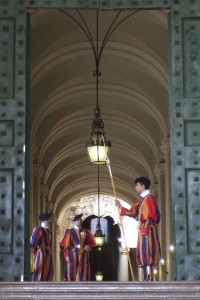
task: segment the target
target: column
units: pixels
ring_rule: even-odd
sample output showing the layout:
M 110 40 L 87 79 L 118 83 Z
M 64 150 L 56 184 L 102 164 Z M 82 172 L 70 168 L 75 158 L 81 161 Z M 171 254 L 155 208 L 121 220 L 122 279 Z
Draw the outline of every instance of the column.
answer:
M 119 251 L 120 255 L 119 256 L 118 281 L 129 281 L 129 271 L 128 254 L 128 248 L 124 237 L 125 231 L 124 226 L 123 228 L 121 227 L 125 225 L 122 223 L 123 224 L 118 224 L 121 232 L 121 239 L 118 239 L 119 243 L 120 243 L 119 247 Z
M 40 193 L 41 199 L 40 208 L 42 212 L 46 212 L 50 210 L 48 210 L 48 204 L 47 206 L 48 201 L 48 197 L 49 191 L 48 185 L 43 183 L 43 184 L 40 185 L 40 187 L 41 195 Z
M 58 240 L 57 235 L 58 237 L 57 231 L 58 233 L 59 227 L 57 224 L 57 217 L 58 216 L 54 215 L 51 223 L 52 239 L 52 248 L 51 246 L 52 255 L 54 270 L 54 275 L 53 280 L 56 281 L 60 281 L 60 276 L 59 278 L 60 272 L 60 268 L 59 270 L 60 262 L 60 252 Z
M 31 189 L 32 193 L 31 202 L 31 210 L 30 214 L 31 224 L 31 228 L 38 226 L 38 217 L 41 211 L 40 210 L 40 186 L 41 170 L 41 166 L 37 163 L 33 163 L 32 170 L 32 184 Z
M 161 149 L 163 153 L 165 161 L 165 177 L 166 197 L 165 205 L 166 223 L 166 230 L 165 234 L 166 238 L 166 269 L 168 272 L 167 280 L 169 281 L 173 280 L 172 267 L 172 260 L 171 262 L 172 257 L 170 252 L 169 250 L 169 246 L 171 243 L 172 238 L 171 233 L 172 228 L 171 223 L 172 223 L 171 204 L 171 186 L 170 167 L 170 143 L 169 138 L 163 140 L 161 147 Z
M 157 182 L 153 184 L 151 184 L 151 192 L 153 196 L 154 196 L 157 201 L 158 197 L 158 183 Z
M 31 190 L 30 213 L 30 236 L 32 231 L 32 230 L 39 225 L 39 221 L 38 217 L 40 213 L 40 183 L 41 171 L 41 167 L 38 163 L 34 163 L 32 164 L 31 175 Z M 30 259 L 31 269 L 31 273 L 33 270 L 33 264 L 34 264 L 33 260 L 33 256 L 31 253 Z
M 154 171 L 157 178 L 158 184 L 158 199 L 157 197 L 158 202 L 158 206 L 160 210 L 161 216 L 161 220 L 158 226 L 158 233 L 160 241 L 161 247 L 161 255 L 165 260 L 166 254 L 166 235 L 165 231 L 166 225 L 166 218 L 165 207 L 166 203 L 165 184 L 165 163 L 163 162 L 159 162 L 161 163 L 157 164 Z M 163 272 L 163 268 L 160 263 L 159 265 L 158 276 L 159 280 L 166 280 L 166 279 Z
M 128 257 L 127 250 L 121 247 L 119 247 L 120 257 L 119 255 L 119 260 L 118 277 L 118 281 L 129 281 L 129 274 Z

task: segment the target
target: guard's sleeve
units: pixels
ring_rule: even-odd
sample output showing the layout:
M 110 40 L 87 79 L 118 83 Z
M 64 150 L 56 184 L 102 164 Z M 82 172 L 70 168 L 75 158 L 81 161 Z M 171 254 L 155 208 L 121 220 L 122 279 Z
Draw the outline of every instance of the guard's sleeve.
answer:
M 67 258 L 65 257 L 69 257 L 70 251 L 69 252 L 70 248 L 70 231 L 71 230 L 67 229 L 63 238 L 62 242 L 60 244 L 60 248 L 62 249 L 64 257 Z
M 40 243 L 40 239 L 42 232 L 40 228 L 41 227 L 35 227 L 33 230 L 32 234 L 30 238 L 30 247 L 32 248 L 36 248 L 38 247 Z
M 143 206 L 142 214 L 144 219 L 147 220 L 151 219 L 156 222 L 158 221 L 158 219 L 156 211 L 156 207 L 157 205 L 155 200 L 153 196 L 151 195 L 149 195 L 145 200 L 145 202 Z
M 30 247 L 32 248 L 32 252 L 34 256 L 36 255 L 38 248 L 39 244 L 40 246 L 41 240 L 41 236 L 42 232 L 40 228 L 41 227 L 35 227 L 33 230 L 32 234 L 30 238 Z
M 134 205 L 129 209 L 128 209 L 124 207 L 121 208 L 121 210 L 120 215 L 122 216 L 126 215 L 130 217 L 136 218 L 138 215 L 138 203 Z
M 87 238 L 86 245 L 89 246 L 90 250 L 92 250 L 96 245 L 95 239 L 93 235 L 90 230 L 86 230 Z
M 143 227 L 140 229 L 140 233 L 143 235 L 148 235 L 149 229 L 147 227 Z

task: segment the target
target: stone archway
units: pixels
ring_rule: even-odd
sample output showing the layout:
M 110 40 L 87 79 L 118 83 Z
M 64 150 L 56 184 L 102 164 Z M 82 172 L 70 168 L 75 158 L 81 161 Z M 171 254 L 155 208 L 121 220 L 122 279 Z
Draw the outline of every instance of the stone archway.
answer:
M 55 221 L 54 225 L 56 229 L 54 232 L 54 255 L 53 255 L 55 259 L 54 263 L 55 267 L 55 280 L 58 281 L 62 280 L 61 268 L 59 243 L 61 242 L 65 232 L 66 228 L 71 228 L 73 225 L 72 219 L 75 214 L 83 213 L 83 221 L 88 218 L 92 216 L 98 216 L 98 195 L 89 195 L 73 201 L 65 206 L 62 211 L 58 217 Z M 122 225 L 119 219 L 119 214 L 117 209 L 114 203 L 115 198 L 113 196 L 105 195 L 100 194 L 100 215 L 102 219 L 108 217 L 112 219 L 114 225 L 118 225 L 120 236 L 123 236 L 122 231 L 121 225 L 123 226 L 125 235 L 125 241 L 121 239 L 118 240 L 119 256 L 123 254 L 123 266 L 120 262 L 122 258 L 115 264 L 119 264 L 119 267 L 121 274 L 117 276 L 122 280 L 120 281 L 125 281 L 129 279 L 128 272 L 128 261 L 127 256 L 125 260 L 124 254 L 127 250 L 124 248 L 135 248 L 137 244 L 137 221 L 134 220 L 127 217 L 122 220 Z M 122 200 L 120 200 L 124 207 L 130 208 L 130 204 Z

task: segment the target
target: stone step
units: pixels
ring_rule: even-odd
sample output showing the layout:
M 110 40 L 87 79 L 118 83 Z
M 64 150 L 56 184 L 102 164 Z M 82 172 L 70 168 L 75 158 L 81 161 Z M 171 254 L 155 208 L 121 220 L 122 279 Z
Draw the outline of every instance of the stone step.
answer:
M 153 300 L 156 299 L 168 299 L 172 300 L 179 299 L 200 299 L 200 282 L 187 282 L 182 281 L 180 282 L 0 282 L 0 299 L 3 300 L 9 299 L 10 300 L 32 299 L 39 300 L 56 300 L 63 299 L 61 300 L 70 299 L 70 300 L 77 299 L 94 299 L 96 300 L 101 299 L 105 300 L 116 299 L 140 299 L 144 300 L 149 299 Z

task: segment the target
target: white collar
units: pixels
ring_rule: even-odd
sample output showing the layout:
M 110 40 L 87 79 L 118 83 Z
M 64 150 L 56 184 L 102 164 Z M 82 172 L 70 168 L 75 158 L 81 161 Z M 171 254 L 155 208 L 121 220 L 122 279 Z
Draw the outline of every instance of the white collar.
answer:
M 78 226 L 74 224 L 74 228 L 80 230 L 81 228 L 82 227 L 78 227 Z
M 41 227 L 47 229 L 49 227 L 45 224 L 47 223 L 41 222 Z
M 150 194 L 150 189 L 148 189 L 146 190 L 139 195 L 143 198 Z

